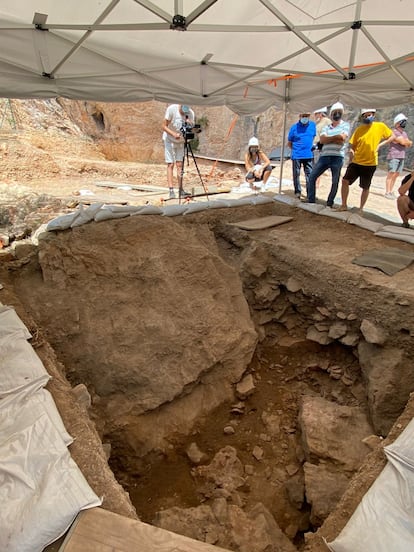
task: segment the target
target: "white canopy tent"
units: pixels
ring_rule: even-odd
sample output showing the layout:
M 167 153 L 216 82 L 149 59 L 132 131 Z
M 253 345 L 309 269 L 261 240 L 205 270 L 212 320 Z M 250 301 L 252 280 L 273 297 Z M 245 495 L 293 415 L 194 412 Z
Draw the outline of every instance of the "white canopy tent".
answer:
M 259 113 L 271 106 L 287 106 L 293 111 L 309 110 L 338 100 L 357 106 L 367 105 L 377 107 L 412 102 L 414 86 L 414 55 L 411 38 L 414 27 L 414 3 L 410 0 L 383 3 L 375 0 L 72 0 L 65 2 L 54 0 L 2 0 L 0 7 L 0 96 L 18 98 L 44 98 L 58 96 L 76 99 L 122 102 L 155 100 L 200 105 L 226 105 L 238 114 Z

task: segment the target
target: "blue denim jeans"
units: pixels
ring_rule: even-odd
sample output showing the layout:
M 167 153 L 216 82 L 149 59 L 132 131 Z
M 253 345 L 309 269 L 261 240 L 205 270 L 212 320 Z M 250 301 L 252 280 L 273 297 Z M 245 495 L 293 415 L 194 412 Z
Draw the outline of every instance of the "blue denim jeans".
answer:
M 331 189 L 328 196 L 327 202 L 327 206 L 332 207 L 337 193 L 341 169 L 343 165 L 344 160 L 343 156 L 328 155 L 324 156 L 321 156 L 311 172 L 307 191 L 308 202 L 315 203 L 316 197 L 315 198 L 316 190 L 316 181 L 327 169 L 331 169 L 332 181 Z
M 309 181 L 309 177 L 311 173 L 313 164 L 313 158 L 308 158 L 304 159 L 292 159 L 292 172 L 293 176 L 294 190 L 295 194 L 301 194 L 300 174 L 301 166 L 303 166 L 305 175 L 306 189 L 308 189 Z

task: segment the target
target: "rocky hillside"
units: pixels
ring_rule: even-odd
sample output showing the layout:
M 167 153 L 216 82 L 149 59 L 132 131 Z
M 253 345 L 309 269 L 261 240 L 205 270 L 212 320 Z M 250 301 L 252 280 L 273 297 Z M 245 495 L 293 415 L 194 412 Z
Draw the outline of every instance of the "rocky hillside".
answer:
M 30 181 L 34 178 L 53 178 L 78 176 L 87 171 L 91 160 L 101 160 L 156 163 L 163 162 L 163 146 L 161 138 L 161 130 L 166 104 L 154 102 L 127 104 L 74 101 L 58 98 L 47 100 L 0 100 L 0 157 L 2 169 L 1 179 L 6 182 L 21 182 Z M 283 114 L 273 107 L 259 116 L 238 117 L 225 107 L 215 107 L 195 108 L 197 119 L 203 127 L 196 150 L 200 154 L 213 157 L 242 160 L 249 137 L 257 134 L 266 152 L 270 152 L 273 148 L 281 145 Z M 407 133 L 413 138 L 414 107 L 409 105 L 379 110 L 377 118 L 392 126 L 393 117 L 402 110 L 409 118 Z M 354 128 L 357 124 L 357 110 L 347 106 L 346 118 L 352 122 Z M 406 166 L 414 166 L 414 148 L 409 151 Z M 288 116 L 288 128 L 296 119 L 296 114 Z M 379 163 L 384 163 L 386 153 L 384 149 Z

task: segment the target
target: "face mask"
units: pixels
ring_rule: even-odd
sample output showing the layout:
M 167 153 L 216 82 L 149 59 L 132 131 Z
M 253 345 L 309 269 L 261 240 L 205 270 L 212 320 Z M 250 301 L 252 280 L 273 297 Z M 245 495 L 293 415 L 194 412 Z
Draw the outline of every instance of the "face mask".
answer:
M 308 124 L 309 120 L 309 117 L 301 117 L 300 120 L 300 122 L 304 125 Z
M 362 120 L 363 123 L 365 124 L 369 124 L 373 122 L 375 118 L 375 116 L 371 115 L 372 116 L 364 117 Z
M 407 123 L 407 121 L 405 120 L 403 120 L 399 122 L 399 126 L 402 128 L 405 128 Z
M 337 121 L 341 120 L 341 113 L 339 112 L 334 112 L 332 115 L 332 119 L 335 121 Z

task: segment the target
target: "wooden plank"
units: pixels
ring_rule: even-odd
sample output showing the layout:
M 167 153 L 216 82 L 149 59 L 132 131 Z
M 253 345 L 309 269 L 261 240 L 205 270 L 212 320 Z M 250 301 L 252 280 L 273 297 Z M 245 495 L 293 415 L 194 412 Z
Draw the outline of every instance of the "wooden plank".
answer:
M 269 228 L 280 225 L 293 220 L 293 217 L 289 216 L 282 216 L 273 215 L 269 216 L 230 223 L 229 225 L 235 226 L 241 229 L 248 230 L 260 230 Z
M 108 182 L 104 181 L 102 182 L 94 182 L 94 185 L 100 187 L 114 188 L 122 191 L 122 189 L 127 187 L 133 190 L 155 192 L 163 193 L 169 191 L 168 187 L 154 186 L 139 184 L 122 183 Z
M 182 536 L 147 524 L 140 521 L 127 518 L 100 508 L 94 508 L 80 513 L 68 534 L 59 552 L 228 552 L 223 549 Z

